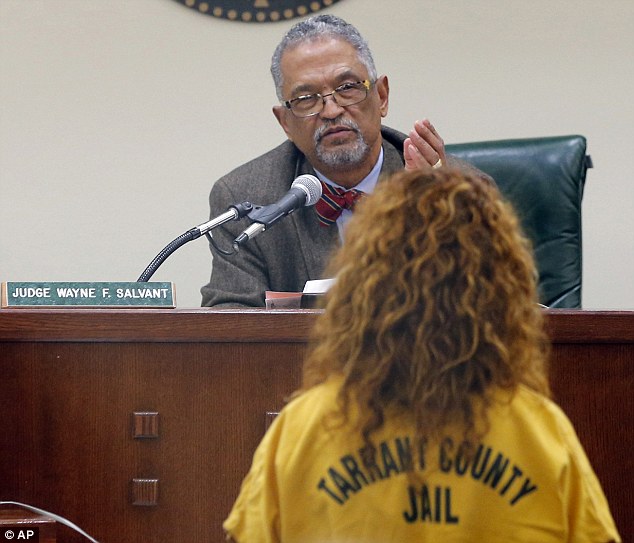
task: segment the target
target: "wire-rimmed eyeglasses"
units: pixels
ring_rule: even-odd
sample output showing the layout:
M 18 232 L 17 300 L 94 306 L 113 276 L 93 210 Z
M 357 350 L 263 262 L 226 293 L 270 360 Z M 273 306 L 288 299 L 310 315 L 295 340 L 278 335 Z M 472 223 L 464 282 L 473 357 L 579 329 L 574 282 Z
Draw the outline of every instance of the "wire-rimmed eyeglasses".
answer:
M 299 96 L 296 98 L 281 102 L 285 107 L 291 110 L 294 115 L 301 118 L 313 116 L 318 114 L 324 109 L 326 97 L 332 96 L 335 103 L 341 107 L 353 105 L 362 102 L 367 96 L 369 90 L 373 82 L 369 80 L 345 83 L 339 86 L 331 92 L 326 94 L 317 93 Z

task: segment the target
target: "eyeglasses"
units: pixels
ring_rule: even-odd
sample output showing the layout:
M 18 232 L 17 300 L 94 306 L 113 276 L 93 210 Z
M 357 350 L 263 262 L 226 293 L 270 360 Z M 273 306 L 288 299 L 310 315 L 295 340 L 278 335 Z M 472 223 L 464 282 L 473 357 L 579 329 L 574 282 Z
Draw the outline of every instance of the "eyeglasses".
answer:
M 339 86 L 330 93 L 326 94 L 314 93 L 316 94 L 303 95 L 287 101 L 282 101 L 282 104 L 292 112 L 296 117 L 303 118 L 313 116 L 318 114 L 324 109 L 326 97 L 332 96 L 335 103 L 341 107 L 345 107 L 359 103 L 366 99 L 369 90 L 373 82 L 367 80 L 362 81 L 346 83 Z

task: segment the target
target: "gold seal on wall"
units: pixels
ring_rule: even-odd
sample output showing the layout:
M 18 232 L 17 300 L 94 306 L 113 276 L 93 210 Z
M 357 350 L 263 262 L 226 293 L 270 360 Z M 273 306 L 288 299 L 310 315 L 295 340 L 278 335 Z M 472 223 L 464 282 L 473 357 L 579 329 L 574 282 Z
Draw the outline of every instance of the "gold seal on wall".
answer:
M 175 0 L 178 2 L 201 13 L 234 21 L 249 22 L 274 22 L 287 20 L 308 15 L 334 4 L 341 0 L 301 0 L 297 1 L 287 0 L 228 0 L 224 1 L 214 0 Z

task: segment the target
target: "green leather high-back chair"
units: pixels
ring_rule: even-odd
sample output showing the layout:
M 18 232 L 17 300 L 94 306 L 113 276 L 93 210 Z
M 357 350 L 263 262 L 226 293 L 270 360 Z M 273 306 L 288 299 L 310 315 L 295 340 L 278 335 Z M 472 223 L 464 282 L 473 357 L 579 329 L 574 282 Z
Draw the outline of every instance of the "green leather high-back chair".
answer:
M 582 266 L 582 240 L 581 205 L 587 169 L 592 167 L 591 159 L 586 153 L 586 138 L 576 135 L 555 137 L 505 140 L 446 145 L 447 152 L 464 159 L 494 178 L 501 192 L 514 207 L 520 219 L 525 233 L 532 241 L 539 274 L 540 303 L 552 308 L 581 308 Z

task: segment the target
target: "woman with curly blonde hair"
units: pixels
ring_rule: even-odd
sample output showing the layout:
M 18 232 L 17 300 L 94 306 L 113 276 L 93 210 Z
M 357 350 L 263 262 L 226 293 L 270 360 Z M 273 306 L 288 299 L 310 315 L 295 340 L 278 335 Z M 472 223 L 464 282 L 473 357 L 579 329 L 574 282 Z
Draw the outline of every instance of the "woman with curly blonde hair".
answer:
M 528 243 L 510 206 L 503 201 L 495 187 L 484 179 L 453 170 L 397 173 L 357 207 L 341 248 L 328 266 L 336 281 L 326 299 L 325 312 L 318 319 L 304 369 L 303 386 L 274 422 L 257 450 L 252 467 L 224 529 L 239 543 L 263 541 L 376 543 L 422 541 L 476 541 L 603 542 L 619 540 L 605 497 L 568 419 L 550 399 L 547 375 L 548 344 L 536 295 L 536 272 Z

